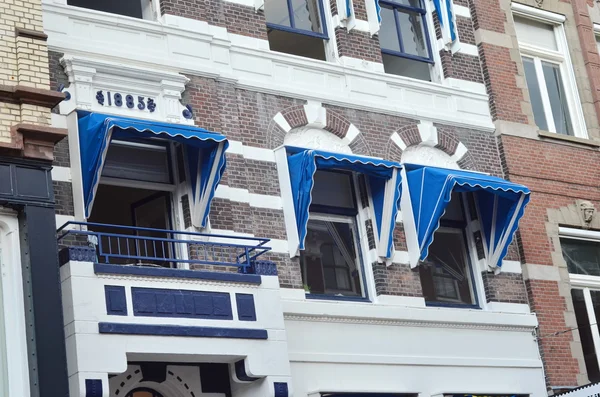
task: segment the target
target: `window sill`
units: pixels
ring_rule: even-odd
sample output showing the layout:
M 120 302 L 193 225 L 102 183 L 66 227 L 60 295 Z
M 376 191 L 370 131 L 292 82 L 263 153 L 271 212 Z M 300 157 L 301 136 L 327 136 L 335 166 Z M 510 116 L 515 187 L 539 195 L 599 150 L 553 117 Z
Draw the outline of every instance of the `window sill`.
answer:
M 545 138 L 573 143 L 589 146 L 595 148 L 600 148 L 600 142 L 589 139 L 559 134 L 541 130 L 538 131 L 538 136 Z
M 468 309 L 472 309 L 481 310 L 481 307 L 477 305 L 471 304 L 448 303 L 439 302 L 425 302 L 426 307 L 448 308 Z
M 362 302 L 371 303 L 370 299 L 363 297 L 344 296 L 340 296 L 320 294 L 316 294 L 306 293 L 305 295 L 306 299 L 317 300 L 343 301 Z

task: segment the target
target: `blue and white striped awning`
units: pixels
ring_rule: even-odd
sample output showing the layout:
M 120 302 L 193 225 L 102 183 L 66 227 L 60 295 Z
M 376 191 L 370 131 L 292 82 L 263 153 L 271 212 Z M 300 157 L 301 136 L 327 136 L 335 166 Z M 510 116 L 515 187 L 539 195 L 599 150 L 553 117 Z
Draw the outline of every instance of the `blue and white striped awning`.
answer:
M 530 197 L 529 188 L 496 177 L 474 172 L 408 164 L 403 164 L 403 187 L 402 208 L 409 252 L 410 262 L 413 267 L 427 258 L 429 247 L 433 241 L 435 232 L 440 226 L 440 221 L 449 203 L 453 192 L 473 192 L 478 206 L 486 260 L 491 269 L 499 269 L 508 247 L 512 240 Z
M 90 216 L 94 199 L 99 182 L 109 144 L 112 139 L 124 140 L 156 137 L 179 142 L 186 145 L 187 156 L 193 201 L 192 222 L 196 227 L 205 227 L 211 203 L 217 186 L 223 174 L 226 165 L 225 154 L 228 144 L 225 136 L 196 127 L 187 125 L 173 124 L 94 113 L 80 111 L 78 125 L 85 211 L 86 218 Z
M 303 250 L 306 237 L 309 214 L 309 209 L 312 199 L 312 191 L 314 184 L 314 176 L 317 170 L 341 169 L 364 174 L 368 180 L 374 208 L 375 221 L 379 239 L 379 257 L 392 258 L 394 253 L 393 242 L 393 232 L 399 207 L 401 184 L 400 173 L 401 165 L 396 162 L 381 160 L 375 158 L 328 152 L 317 150 L 287 147 L 288 155 L 288 165 L 299 239 L 299 249 Z

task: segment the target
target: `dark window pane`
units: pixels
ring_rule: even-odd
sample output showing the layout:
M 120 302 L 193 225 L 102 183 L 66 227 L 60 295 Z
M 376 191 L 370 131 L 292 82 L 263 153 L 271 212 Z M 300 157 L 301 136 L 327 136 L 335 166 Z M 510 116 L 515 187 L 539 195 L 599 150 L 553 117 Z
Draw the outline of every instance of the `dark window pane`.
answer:
M 294 18 L 295 28 L 320 33 L 322 33 L 322 24 L 319 9 L 318 0 L 292 0 L 292 6 Z
M 304 57 L 321 60 L 326 60 L 324 45 L 323 40 L 319 38 L 312 37 L 297 33 L 292 33 L 274 29 L 268 29 L 268 37 L 269 45 L 271 50 Z
M 149 148 L 112 143 L 109 147 L 102 172 L 102 176 L 109 177 L 159 183 L 171 183 L 171 171 L 168 154 L 165 147 Z
M 423 9 L 424 8 L 422 4 L 421 5 L 421 0 L 393 0 L 394 2 L 399 4 L 411 7 Z
M 451 303 L 474 304 L 470 284 L 470 274 L 465 242 L 463 236 L 462 230 L 445 228 L 436 231 L 434 240 L 429 249 L 428 259 L 420 266 L 420 274 L 425 300 L 429 302 L 446 302 Z
M 548 127 L 544 111 L 544 109 L 534 63 L 532 58 L 522 57 L 527 85 L 529 92 L 531 104 L 533 109 L 534 117 L 536 124 L 540 130 L 548 131 Z
M 267 22 L 278 25 L 291 27 L 289 15 L 288 4 L 286 0 L 265 0 L 264 7 L 265 17 Z
M 355 208 L 354 197 L 352 189 L 351 175 L 346 173 L 322 171 L 316 171 L 314 178 L 314 185 L 312 193 L 312 199 L 311 204 L 332 206 L 346 208 Z
M 571 290 L 576 318 L 586 366 L 590 382 L 596 382 L 600 381 L 600 370 L 598 364 L 597 356 L 595 350 L 588 316 L 585 304 L 583 291 L 579 289 L 575 289 Z M 599 308 L 597 301 L 598 291 L 590 291 L 593 292 L 594 309 L 597 317 Z
M 573 131 L 562 79 L 559 67 L 558 65 L 542 62 L 542 66 L 547 88 L 554 121 L 557 133 L 568 135 L 573 135 Z
M 401 38 L 404 49 L 404 53 L 425 58 L 429 58 L 422 18 L 420 14 L 398 11 L 398 17 L 401 30 Z
M 387 50 L 400 52 L 399 37 L 393 9 L 382 7 L 380 12 L 381 16 L 381 25 L 379 33 L 379 39 L 381 48 Z
M 100 11 L 102 11 L 127 16 L 138 18 L 142 18 L 142 0 L 68 0 L 66 4 Z
M 432 80 L 431 79 L 429 66 L 427 63 L 405 58 L 399 56 L 389 55 L 384 53 L 382 55 L 385 73 L 392 74 L 428 81 Z
M 303 282 L 308 285 L 311 293 L 351 296 L 361 296 L 362 292 L 360 276 L 360 267 L 356 255 L 355 237 L 352 224 L 348 223 L 316 220 L 309 220 L 305 246 L 305 250 L 301 252 L 301 258 L 303 278 Z
M 561 245 L 563 256 L 568 266 L 569 273 L 596 276 L 600 276 L 600 244 L 590 241 L 571 239 L 561 239 Z

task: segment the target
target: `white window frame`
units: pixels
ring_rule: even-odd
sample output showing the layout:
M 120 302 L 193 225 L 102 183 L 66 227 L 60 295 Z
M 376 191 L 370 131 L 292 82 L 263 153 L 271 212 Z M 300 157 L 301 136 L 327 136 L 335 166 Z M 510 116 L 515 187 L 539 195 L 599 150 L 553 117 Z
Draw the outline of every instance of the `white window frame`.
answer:
M 542 69 L 542 61 L 558 64 L 566 96 L 567 104 L 573 130 L 573 136 L 588 139 L 587 131 L 579 94 L 564 29 L 565 16 L 557 14 L 516 3 L 511 3 L 512 13 L 517 16 L 552 26 L 558 50 L 556 51 L 520 42 L 519 49 L 522 56 L 533 58 L 545 115 L 549 132 L 557 133 L 550 105 L 550 101 L 545 80 Z
M 584 298 L 594 346 L 599 367 L 600 367 L 600 331 L 598 325 L 598 320 L 594 311 L 591 294 L 591 290 L 600 291 L 600 276 L 594 276 L 574 274 L 569 273 L 570 282 L 572 289 L 579 289 L 583 291 Z M 559 227 L 559 238 L 565 239 L 595 242 L 600 245 L 600 232 L 587 230 Z

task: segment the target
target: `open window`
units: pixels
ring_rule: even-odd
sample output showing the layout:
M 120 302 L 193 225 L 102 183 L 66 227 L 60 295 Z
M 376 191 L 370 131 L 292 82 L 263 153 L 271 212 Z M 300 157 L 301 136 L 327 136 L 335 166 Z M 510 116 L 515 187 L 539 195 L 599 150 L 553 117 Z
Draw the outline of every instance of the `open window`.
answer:
M 475 292 L 473 263 L 471 257 L 477 249 L 469 236 L 467 215 L 464 210 L 462 194 L 454 194 L 444 214 L 440 220 L 440 227 L 435 233 L 434 239 L 429 248 L 429 254 L 427 258 L 419 267 L 419 272 L 425 300 L 428 304 L 446 304 L 477 305 L 477 297 Z
M 270 50 L 321 60 L 326 60 L 325 47 L 325 42 L 328 38 L 323 5 L 322 0 L 266 0 L 264 6 Z
M 381 23 L 379 37 L 384 67 L 386 73 L 399 75 L 429 81 L 431 80 L 431 74 L 430 67 L 433 63 L 433 58 L 427 23 L 427 12 L 425 7 L 424 0 L 379 0 Z
M 332 295 L 366 297 L 366 292 L 363 279 L 364 275 L 359 245 L 359 235 L 357 225 L 357 199 L 354 191 L 353 174 L 344 172 L 317 171 L 314 177 L 313 198 L 310 208 L 305 245 L 305 249 L 300 254 L 302 270 L 303 282 L 310 293 Z
M 68 5 L 74 6 L 121 15 L 135 18 L 146 19 L 155 19 L 155 5 L 153 0 L 67 0 Z

